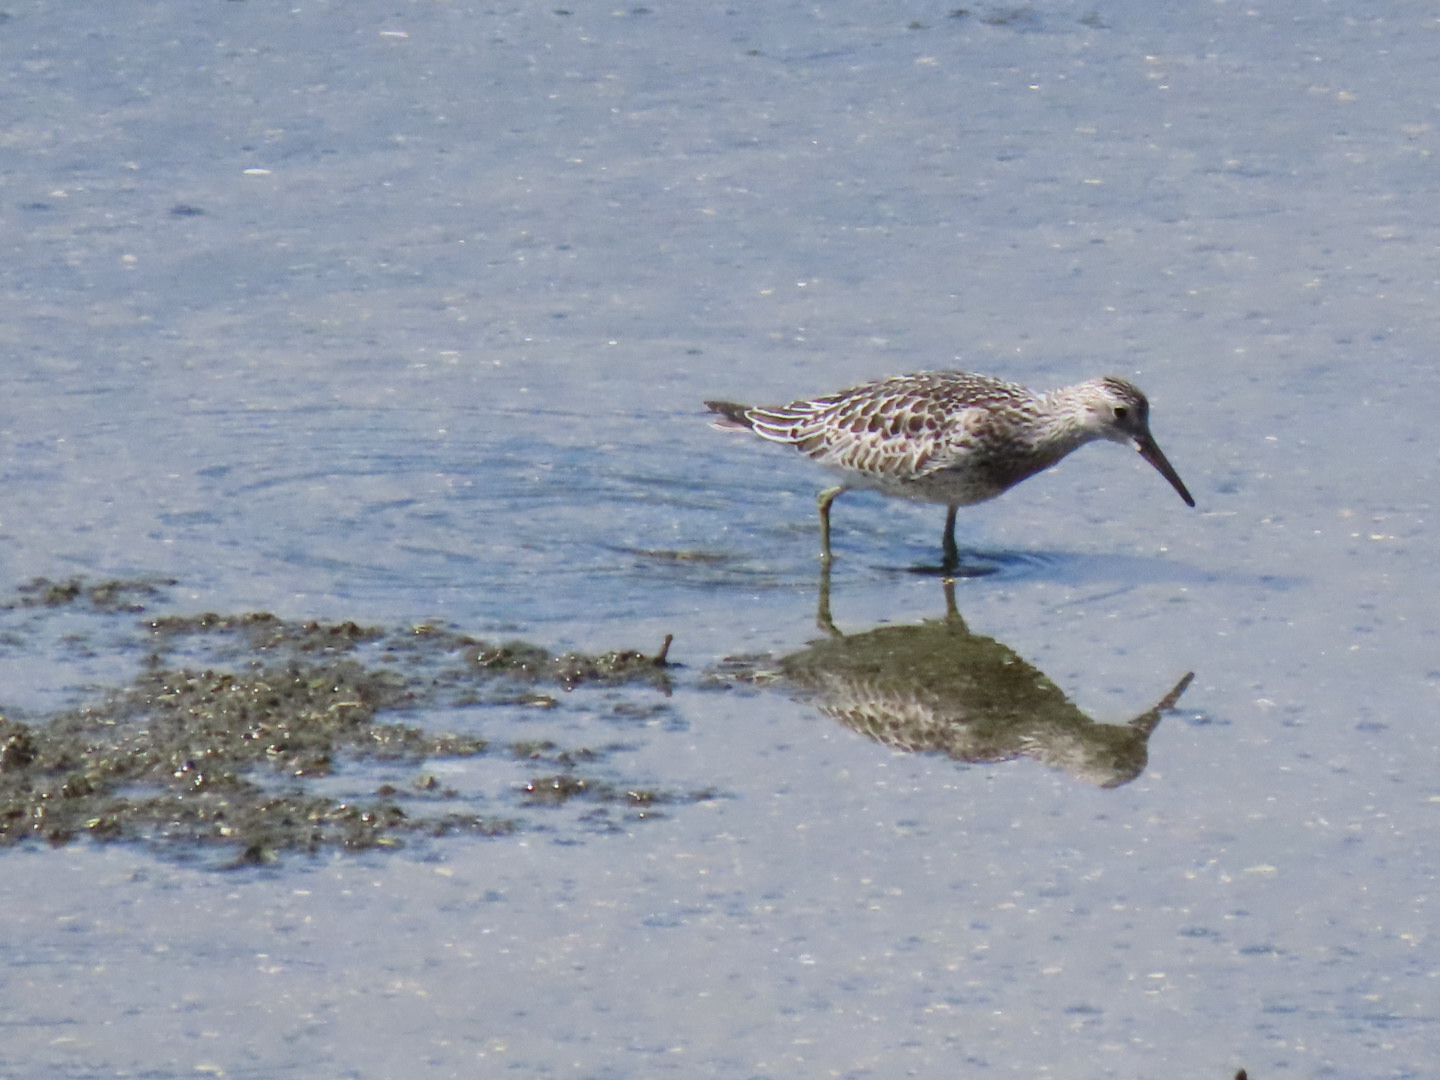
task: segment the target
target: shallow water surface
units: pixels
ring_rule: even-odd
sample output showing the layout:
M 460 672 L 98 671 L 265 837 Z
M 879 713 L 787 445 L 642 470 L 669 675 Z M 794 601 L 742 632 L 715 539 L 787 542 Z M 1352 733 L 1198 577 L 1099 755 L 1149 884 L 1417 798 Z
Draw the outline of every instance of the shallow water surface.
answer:
M 76 831 L 0 849 L 1 1076 L 625 1076 L 1154 1078 L 1419 1077 L 1434 1071 L 1439 965 L 1428 910 L 1437 875 L 1433 506 L 1437 218 L 1433 193 L 1435 18 L 1422 4 L 1343 13 L 1325 4 L 933 6 L 584 7 L 350 3 L 73 5 L 34 0 L 7 8 L 4 324 L 0 597 L 35 580 L 154 584 L 140 611 L 9 605 L 0 614 L 6 723 L 40 725 L 119 700 L 154 668 L 150 620 L 264 613 L 287 625 L 444 626 L 447 633 L 589 654 L 668 651 L 665 684 L 545 686 L 506 701 L 422 700 L 395 721 L 421 734 L 563 748 L 542 770 L 494 753 L 385 762 L 343 749 L 311 776 L 256 769 L 250 779 L 335 801 L 386 798 L 416 814 L 433 789 L 514 829 L 400 836 L 380 849 L 230 850 Z M 960 544 L 997 571 L 944 587 L 935 575 L 943 512 L 855 493 L 837 502 L 828 625 L 821 619 L 814 494 L 826 480 L 796 455 L 708 427 L 704 398 L 781 402 L 904 371 L 953 365 L 1047 387 L 1114 372 L 1146 389 L 1156 437 L 1200 504 L 1190 511 L 1138 456 L 1101 444 L 961 518 Z M 988 662 L 1029 693 L 979 705 L 956 688 Z M 238 677 L 276 659 L 260 647 L 186 661 Z M 936 726 L 972 736 L 1017 700 L 1015 724 L 967 741 L 919 740 Z M 608 804 L 564 787 L 526 787 L 559 775 L 620 795 Z M 1128 757 L 1097 770 L 1094 747 L 1124 735 Z M 952 647 L 937 684 L 904 674 Z M 1193 671 L 1173 710 L 1142 720 Z M 410 659 L 357 659 L 414 675 Z

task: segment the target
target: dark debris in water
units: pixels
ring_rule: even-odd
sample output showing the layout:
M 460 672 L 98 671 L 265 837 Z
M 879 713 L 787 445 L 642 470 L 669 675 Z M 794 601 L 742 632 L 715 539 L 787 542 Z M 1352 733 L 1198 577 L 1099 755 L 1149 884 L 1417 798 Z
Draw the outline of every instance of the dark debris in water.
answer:
M 692 802 L 716 798 L 718 793 L 713 790 L 696 791 L 680 796 L 654 789 L 639 787 L 628 787 L 607 782 L 590 780 L 570 773 L 533 779 L 525 788 L 524 805 L 562 804 L 576 798 L 598 803 L 619 804 L 633 807 L 650 808 L 669 803 Z
M 556 656 L 535 645 L 513 641 L 499 645 L 475 644 L 470 651 L 471 660 L 478 668 L 532 681 L 553 682 L 567 690 L 586 684 L 615 685 L 637 682 L 647 683 L 666 693 L 671 689 L 667 658 L 672 639 L 669 635 L 655 656 L 632 651 L 610 652 L 595 656 L 569 652 Z
M 421 711 L 520 704 L 555 709 L 565 693 L 590 685 L 669 693 L 668 641 L 655 653 L 554 654 L 529 642 L 490 643 L 449 628 L 427 624 L 397 629 L 282 619 L 267 613 L 228 615 L 145 615 L 128 637 L 138 670 L 130 684 L 97 693 L 81 707 L 41 717 L 0 718 L 0 847 L 37 839 L 59 846 L 78 838 L 147 843 L 185 858 L 215 850 L 236 866 L 271 862 L 283 853 L 394 848 L 409 839 L 460 833 L 494 835 L 534 826 L 524 812 L 581 799 L 597 806 L 629 809 L 628 821 L 653 816 L 655 806 L 711 798 L 712 792 L 679 793 L 633 786 L 599 774 L 613 748 L 563 747 L 548 739 L 492 742 L 467 732 L 437 731 L 410 721 Z M 27 584 L 0 611 L 71 610 L 105 616 L 131 616 L 164 601 L 163 583 L 118 581 L 94 585 L 78 580 Z M 460 794 L 437 777 L 431 763 L 485 756 L 546 772 L 497 795 Z M 390 781 L 340 796 L 330 793 L 337 783 L 378 770 L 412 772 L 413 781 Z
M 249 613 L 236 616 L 222 616 L 212 612 L 191 616 L 162 616 L 151 619 L 146 624 L 157 639 L 195 637 L 201 635 L 228 636 L 234 639 L 244 651 L 257 652 L 284 649 L 307 653 L 345 651 L 359 644 L 378 640 L 384 636 L 384 630 L 374 627 L 363 627 L 349 621 L 333 624 L 310 621 L 297 623 L 285 621 L 270 613 Z
M 76 607 L 99 613 L 143 612 L 147 604 L 163 599 L 165 589 L 177 583 L 169 579 L 135 580 L 115 580 L 91 584 L 78 577 L 56 582 L 46 578 L 37 578 L 19 587 L 15 597 L 0 605 L 0 610 Z

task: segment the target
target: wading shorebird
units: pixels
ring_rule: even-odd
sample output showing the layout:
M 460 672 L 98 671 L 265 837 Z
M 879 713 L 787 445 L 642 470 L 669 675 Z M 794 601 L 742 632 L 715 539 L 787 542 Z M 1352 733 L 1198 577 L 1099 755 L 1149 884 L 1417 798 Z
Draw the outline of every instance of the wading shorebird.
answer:
M 1133 445 L 1192 508 L 1196 503 L 1150 433 L 1148 400 L 1138 388 L 1121 378 L 1103 377 L 1044 393 L 992 377 L 955 371 L 897 375 L 811 400 L 798 400 L 787 405 L 753 407 L 727 401 L 705 401 L 706 406 L 721 417 L 715 427 L 748 430 L 770 441 L 790 445 L 835 472 L 843 482 L 818 494 L 823 562 L 830 563 L 830 506 L 840 493 L 854 489 L 874 490 L 886 495 L 943 504 L 948 508 L 943 540 L 944 568 L 953 571 L 960 561 L 954 535 L 957 508 L 989 500 L 1057 462 L 1086 443 L 1102 439 Z

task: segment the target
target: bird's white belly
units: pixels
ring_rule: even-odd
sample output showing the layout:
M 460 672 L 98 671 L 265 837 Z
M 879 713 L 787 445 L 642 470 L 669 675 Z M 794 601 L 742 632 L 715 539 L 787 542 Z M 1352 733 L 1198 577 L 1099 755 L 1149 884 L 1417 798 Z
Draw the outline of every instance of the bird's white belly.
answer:
M 944 470 L 919 476 L 903 476 L 887 475 L 844 469 L 831 469 L 833 473 L 844 486 L 852 489 L 876 491 L 888 496 L 908 499 L 913 501 L 961 506 L 971 505 L 989 500 L 1001 494 L 1009 485 L 997 483 L 974 470 Z

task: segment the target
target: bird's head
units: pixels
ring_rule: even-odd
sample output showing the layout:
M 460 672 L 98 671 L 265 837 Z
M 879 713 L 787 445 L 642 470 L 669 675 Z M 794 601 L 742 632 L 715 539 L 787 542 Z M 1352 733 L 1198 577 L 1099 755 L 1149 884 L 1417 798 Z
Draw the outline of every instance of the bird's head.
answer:
M 1189 506 L 1195 506 L 1194 500 L 1152 436 L 1149 426 L 1149 402 L 1143 393 L 1131 383 L 1116 377 L 1105 377 L 1086 384 L 1086 424 L 1098 437 L 1134 446 L 1144 459 L 1159 471 Z

